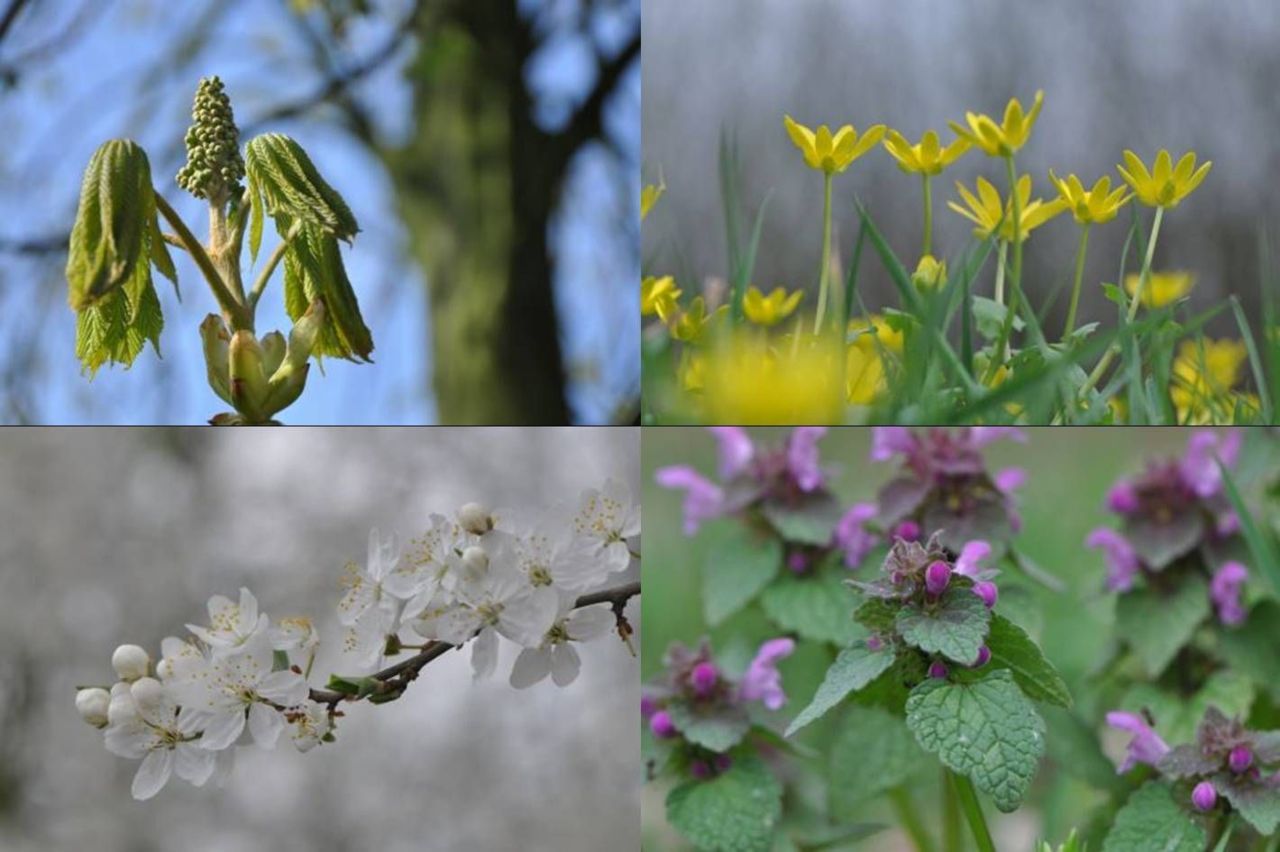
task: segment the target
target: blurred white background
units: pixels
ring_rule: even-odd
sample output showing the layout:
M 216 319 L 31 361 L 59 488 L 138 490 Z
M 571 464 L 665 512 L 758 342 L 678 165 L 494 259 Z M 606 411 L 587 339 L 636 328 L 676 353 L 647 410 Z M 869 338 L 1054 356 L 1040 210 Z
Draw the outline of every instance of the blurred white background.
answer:
M 409 537 L 422 529 L 429 512 L 449 513 L 470 499 L 508 507 L 569 500 L 612 475 L 638 492 L 639 433 L 631 429 L 294 429 L 283 430 L 5 430 L 0 436 L 0 850 L 447 850 L 634 849 L 639 847 L 638 663 L 618 641 L 602 640 L 582 647 L 583 674 L 563 691 L 548 681 L 521 692 L 505 683 L 516 649 L 504 647 L 498 677 L 472 685 L 468 650 L 440 658 L 395 704 L 352 706 L 337 730 L 338 742 L 300 755 L 284 740 L 273 753 L 244 748 L 227 787 L 198 789 L 175 780 L 150 802 L 133 802 L 128 786 L 137 763 L 113 757 L 73 710 L 74 685 L 110 681 L 109 654 L 121 642 L 136 642 L 156 653 L 161 639 L 205 618 L 205 600 L 248 585 L 272 618 L 299 613 L 313 617 L 324 641 L 311 680 L 321 682 L 334 667 L 342 633 L 334 613 L 343 563 L 363 560 L 369 526 Z M 640 628 L 638 600 L 632 599 L 631 622 Z

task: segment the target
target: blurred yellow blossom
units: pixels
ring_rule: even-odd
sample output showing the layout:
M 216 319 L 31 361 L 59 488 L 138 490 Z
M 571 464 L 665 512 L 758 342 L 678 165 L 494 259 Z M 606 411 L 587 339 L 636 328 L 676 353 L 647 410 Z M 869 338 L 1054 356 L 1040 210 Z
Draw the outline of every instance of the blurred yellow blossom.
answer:
M 902 353 L 904 340 L 902 332 L 893 329 L 878 315 L 853 318 L 848 325 L 848 344 L 846 350 L 845 384 L 846 398 L 849 403 L 860 405 L 868 405 L 876 401 L 887 389 L 884 359 L 886 355 L 897 355 Z
M 1242 369 L 1248 356 L 1244 342 L 1227 339 L 1217 341 L 1205 338 L 1198 341 L 1183 341 L 1173 362 L 1170 396 L 1177 410 L 1180 422 L 1199 422 L 1212 419 L 1214 411 L 1233 410 L 1235 395 L 1231 392 L 1242 376 Z
M 743 299 L 743 310 L 748 320 L 755 324 L 768 327 L 775 325 L 793 313 L 804 295 L 803 291 L 798 290 L 788 295 L 783 288 L 776 288 L 766 296 L 757 287 L 749 287 Z
M 940 260 L 931 255 L 927 254 L 922 256 L 912 277 L 912 282 L 917 289 L 924 291 L 935 291 L 940 289 L 945 285 L 947 278 L 947 265 L 945 260 Z
M 1163 149 L 1158 152 L 1153 169 L 1149 171 L 1140 158 L 1131 149 L 1123 152 L 1125 165 L 1116 167 L 1122 177 L 1133 189 L 1138 199 L 1144 204 L 1154 207 L 1170 208 L 1177 206 L 1179 202 L 1197 188 L 1210 170 L 1212 163 L 1207 161 L 1197 169 L 1195 152 L 1186 152 L 1174 167 L 1169 151 Z
M 707 360 L 706 356 L 699 352 L 687 351 L 678 369 L 678 380 L 683 391 L 698 393 L 704 389 Z
M 1141 299 L 1143 306 L 1157 309 L 1173 303 L 1185 296 L 1193 288 L 1195 281 L 1194 276 L 1188 272 L 1177 271 L 1175 272 L 1151 272 Z M 1125 288 L 1131 298 L 1137 291 L 1140 280 L 1140 274 L 1128 274 L 1125 279 Z
M 995 187 L 981 176 L 977 180 L 977 197 L 957 180 L 957 189 L 968 208 L 953 201 L 947 203 L 950 208 L 975 223 L 974 235 L 982 239 L 989 237 L 998 225 L 999 239 L 1011 243 L 1014 237 L 1012 199 L 1004 203 Z M 1019 233 L 1020 241 L 1025 241 L 1033 230 L 1063 211 L 1065 204 L 1060 198 L 1047 202 L 1037 199 L 1032 201 L 1030 197 L 1032 186 L 1030 175 L 1024 175 L 1017 180 L 1017 188 L 1021 218 Z
M 1021 148 L 1026 142 L 1042 107 L 1044 95 L 1043 91 L 1037 91 L 1031 110 L 1025 113 L 1019 100 L 1015 97 L 1008 102 L 1001 124 L 985 114 L 966 113 L 967 127 L 956 122 L 948 122 L 955 133 L 991 156 L 1008 157 Z
M 852 125 L 844 125 L 833 135 L 828 125 L 821 125 L 814 131 L 796 122 L 789 115 L 784 117 L 784 125 L 792 141 L 803 154 L 806 164 L 829 175 L 842 172 L 854 161 L 880 142 L 886 131 L 885 125 L 874 125 L 859 136 Z
M 641 217 L 643 221 L 665 191 L 665 184 L 661 182 L 656 185 L 647 185 L 642 188 L 641 195 Z
M 1110 177 L 1103 176 L 1094 185 L 1092 189 L 1086 190 L 1078 177 L 1072 173 L 1064 179 L 1058 178 L 1051 169 L 1049 176 L 1059 194 L 1060 199 L 1072 213 L 1076 221 L 1081 224 L 1104 224 L 1114 219 L 1123 205 L 1132 197 L 1122 186 L 1112 191 Z
M 710 423 L 742 425 L 814 425 L 838 423 L 843 415 L 843 365 L 837 341 L 806 337 L 797 348 L 786 342 L 775 350 L 762 341 L 739 335 L 709 352 L 704 379 L 704 391 Z
M 664 322 L 668 322 L 675 313 L 678 306 L 678 300 L 683 292 L 677 288 L 673 277 L 669 276 L 662 277 L 647 277 L 642 279 L 641 306 L 642 316 L 657 315 Z
M 728 307 L 722 306 L 711 312 L 707 313 L 705 301 L 701 295 L 693 299 L 688 308 L 681 313 L 671 324 L 670 328 L 672 337 L 681 341 L 695 343 L 700 341 L 704 333 L 712 322 L 726 313 Z
M 906 172 L 934 176 L 939 174 L 970 149 L 971 143 L 963 137 L 958 138 L 945 148 L 941 146 L 938 134 L 932 130 L 926 131 L 919 143 L 913 145 L 896 130 L 888 130 L 883 143 L 885 148 L 897 161 L 900 168 Z

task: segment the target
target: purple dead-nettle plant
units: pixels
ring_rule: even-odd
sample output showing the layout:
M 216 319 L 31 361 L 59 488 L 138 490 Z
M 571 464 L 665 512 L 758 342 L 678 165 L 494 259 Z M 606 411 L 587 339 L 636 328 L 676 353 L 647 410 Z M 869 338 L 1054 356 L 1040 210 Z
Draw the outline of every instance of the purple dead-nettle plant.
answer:
M 1171 746 L 1154 730 L 1155 719 L 1143 715 L 1118 711 L 1106 714 L 1108 724 L 1131 735 L 1126 755 L 1118 770 L 1122 774 L 1141 764 L 1151 767 L 1152 779 L 1145 784 L 1154 789 L 1146 795 L 1166 794 L 1181 804 L 1183 820 L 1204 823 L 1219 833 L 1235 813 L 1263 835 L 1271 835 L 1280 824 L 1280 731 L 1251 731 L 1237 718 L 1230 718 L 1213 705 L 1202 716 L 1192 742 Z
M 321 638 L 309 619 L 296 616 L 273 621 L 244 587 L 235 601 L 217 594 L 208 600 L 208 624 L 188 624 L 189 638 L 165 637 L 158 660 L 139 645 L 120 645 L 112 655 L 115 685 L 81 687 L 75 696 L 76 709 L 85 721 L 103 730 L 105 745 L 113 754 L 142 761 L 131 788 L 135 799 L 149 799 L 160 791 L 173 774 L 198 786 L 230 772 L 232 747 L 248 734 L 255 746 L 270 750 L 285 733 L 300 752 L 333 741 L 342 706 L 364 699 L 377 705 L 398 699 L 427 664 L 453 649 L 470 644 L 475 677 L 490 676 L 496 668 L 500 637 L 521 647 L 508 679 L 519 690 L 548 679 L 562 687 L 577 679 L 581 663 L 575 645 L 613 633 L 630 648 L 632 628 L 623 612 L 629 600 L 640 593 L 640 582 L 622 582 L 617 575 L 639 566 L 640 510 L 625 486 L 611 480 L 600 489 L 587 489 L 577 502 L 528 515 L 466 503 L 451 517 L 432 515 L 427 531 L 402 550 L 394 537 L 371 531 L 365 566 L 348 564 L 336 617 L 348 629 L 342 646 L 344 666 L 366 674 L 332 675 L 323 689 L 308 685 Z M 743 680 L 743 692 L 773 707 L 783 695 L 771 662 L 778 656 L 776 647 Z

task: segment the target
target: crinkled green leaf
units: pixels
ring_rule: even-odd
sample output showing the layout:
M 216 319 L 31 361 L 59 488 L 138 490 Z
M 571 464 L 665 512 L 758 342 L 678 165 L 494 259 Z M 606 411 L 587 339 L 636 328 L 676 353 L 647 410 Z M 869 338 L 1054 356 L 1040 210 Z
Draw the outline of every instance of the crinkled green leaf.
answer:
M 1273 601 L 1263 601 L 1253 608 L 1244 624 L 1219 631 L 1218 655 L 1232 668 L 1248 675 L 1258 683 L 1267 686 L 1274 695 L 1280 695 L 1280 654 L 1276 653 L 1277 625 L 1280 625 L 1280 604 Z
M 842 507 L 833 496 L 825 492 L 807 495 L 795 504 L 778 501 L 766 501 L 761 508 L 763 514 L 782 539 L 796 543 L 823 546 L 830 544 L 836 526 L 842 515 Z
M 708 623 L 715 626 L 751 601 L 776 577 L 782 566 L 783 544 L 774 536 L 761 534 L 735 521 L 722 521 L 706 527 L 703 535 L 705 547 L 702 576 L 703 610 Z
M 1128 643 L 1150 677 L 1158 676 L 1183 646 L 1189 642 L 1201 622 L 1209 615 L 1210 605 L 1205 581 L 1197 575 L 1188 575 L 1182 579 L 1178 587 L 1167 594 L 1148 588 L 1135 589 L 1120 595 L 1116 607 L 1116 631 Z
M 339 357 L 354 360 L 367 360 L 374 347 L 371 333 L 364 323 L 352 285 L 346 273 L 337 240 L 315 225 L 305 224 L 290 243 L 285 255 L 285 304 L 288 315 L 296 322 L 317 298 L 325 304 L 324 325 L 313 349 L 313 355 Z
M 839 731 L 830 747 L 828 778 L 831 814 L 848 814 L 859 805 L 905 782 L 920 772 L 925 756 L 902 719 L 881 708 L 850 706 L 841 722 Z
M 765 614 L 784 630 L 796 633 L 805 639 L 842 645 L 865 633 L 852 617 L 852 611 L 857 599 L 834 571 L 821 571 L 814 575 L 797 577 L 787 573 L 777 579 L 761 593 L 760 602 Z
M 878 598 L 866 598 L 857 608 L 854 612 L 854 619 L 875 634 L 887 635 L 893 632 L 897 614 L 900 608 L 899 602 Z
M 982 680 L 971 683 L 953 683 L 939 679 L 927 679 L 913 689 L 906 705 L 907 724 L 925 750 L 935 754 L 951 770 L 969 776 L 977 787 L 990 795 L 1001 811 L 1011 812 L 1019 806 L 1036 772 L 1039 760 L 1044 751 L 1044 722 L 1013 680 L 1009 670 L 995 670 Z
M 800 712 L 788 727 L 785 735 L 790 736 L 805 726 L 819 718 L 851 693 L 863 688 L 893 664 L 895 655 L 891 647 L 886 646 L 874 651 L 868 648 L 864 641 L 859 641 L 843 649 L 829 668 L 809 705 Z
M 150 278 L 147 259 L 143 257 L 137 263 L 134 278 L 123 288 L 114 290 L 77 314 L 76 355 L 91 378 L 103 364 L 116 363 L 129 367 L 149 341 L 159 355 L 159 338 L 164 324 L 159 301 Z
M 1188 509 L 1164 519 L 1142 516 L 1134 516 L 1127 520 L 1122 529 L 1123 534 L 1144 563 L 1156 571 L 1161 570 L 1179 557 L 1188 553 L 1199 543 L 1204 533 L 1204 519 L 1197 509 Z
M 1225 796 L 1235 810 L 1261 834 L 1265 836 L 1271 836 L 1280 824 L 1280 790 L 1247 776 L 1237 776 L 1227 771 L 1214 777 L 1214 783 L 1219 793 Z
M 698 849 L 719 852 L 768 852 L 781 814 L 782 787 L 766 766 L 755 756 L 738 756 L 729 770 L 707 781 L 690 780 L 676 787 L 668 795 L 666 802 L 667 817 L 672 826 Z
M 716 752 L 725 752 L 740 742 L 751 728 L 751 721 L 742 706 L 717 705 L 680 701 L 671 701 L 666 708 L 672 722 L 686 740 Z
M 285 217 L 312 225 L 337 239 L 349 240 L 360 230 L 354 216 L 340 195 L 321 177 L 305 151 L 291 138 L 279 133 L 267 133 L 254 138 L 246 146 L 245 166 L 252 194 L 260 193 L 267 214 Z
M 987 636 L 991 613 L 969 587 L 951 585 L 934 605 L 904 607 L 896 617 L 896 630 L 906 643 L 930 654 L 940 654 L 965 666 L 974 663 Z
M 998 614 L 993 614 L 986 643 L 991 652 L 990 667 L 1009 669 L 1021 690 L 1031 699 L 1057 705 L 1066 708 L 1071 706 L 1071 695 L 1064 681 L 1037 645 L 1022 628 Z
M 1219 768 L 1222 762 L 1220 755 L 1206 756 L 1199 745 L 1184 743 L 1173 747 L 1159 760 L 1158 767 L 1160 774 L 1167 779 L 1179 779 L 1207 775 Z
M 1181 807 L 1173 800 L 1171 788 L 1167 784 L 1151 781 L 1133 793 L 1125 805 L 1117 814 L 1103 846 L 1103 852 L 1204 852 L 1207 840 L 1204 829 Z
M 251 263 L 255 262 L 260 249 L 264 226 L 264 204 L 258 184 L 251 180 L 248 187 L 250 202 L 250 214 L 249 243 Z

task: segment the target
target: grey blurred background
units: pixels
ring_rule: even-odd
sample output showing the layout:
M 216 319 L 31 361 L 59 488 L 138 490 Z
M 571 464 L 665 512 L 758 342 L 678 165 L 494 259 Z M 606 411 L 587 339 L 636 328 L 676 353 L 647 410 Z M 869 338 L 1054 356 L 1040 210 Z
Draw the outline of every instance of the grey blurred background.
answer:
M 0 850 L 383 850 L 634 849 L 639 847 L 639 747 L 634 721 L 639 698 L 637 661 L 615 640 L 584 645 L 581 678 L 563 691 L 546 682 L 522 692 L 506 685 L 514 650 L 505 646 L 496 679 L 472 685 L 468 652 L 447 655 L 428 667 L 402 700 L 383 706 L 352 706 L 337 730 L 338 742 L 300 755 L 284 740 L 273 753 L 244 748 L 228 786 L 198 789 L 175 780 L 150 802 L 133 802 L 128 787 L 138 763 L 113 757 L 73 709 L 74 684 L 108 681 L 110 653 L 119 642 L 137 642 L 155 653 L 163 636 L 181 633 L 184 622 L 203 621 L 206 598 L 248 585 L 271 616 L 311 615 L 325 641 L 311 678 L 326 677 L 342 633 L 334 615 L 343 563 L 363 559 L 369 526 L 413 535 L 432 511 L 451 512 L 468 499 L 512 507 L 572 497 L 612 475 L 638 492 L 639 434 L 634 429 L 294 430 L 5 430 L 0 437 Z M 632 624 L 640 628 L 638 600 L 632 600 Z
M 683 276 L 687 291 L 707 276 L 725 276 L 724 236 L 717 178 L 717 144 L 722 129 L 737 136 L 745 177 L 743 195 L 748 217 L 772 190 L 755 278 L 758 286 L 813 284 L 820 246 L 821 177 L 805 167 L 781 125 L 784 112 L 809 126 L 887 123 L 915 141 L 930 127 L 951 139 L 946 120 L 962 120 L 966 110 L 1000 114 L 1012 95 L 1028 106 L 1037 88 L 1046 90 L 1044 111 L 1018 166 L 1034 175 L 1037 196 L 1049 196 L 1048 169 L 1079 174 L 1087 183 L 1113 171 L 1126 147 L 1150 162 L 1158 148 L 1194 151 L 1215 164 L 1203 187 L 1166 217 L 1155 266 L 1192 269 L 1199 278 L 1192 307 L 1207 307 L 1234 291 L 1250 306 L 1258 304 L 1258 230 L 1265 224 L 1274 238 L 1280 211 L 1276 177 L 1280 172 L 1280 5 L 1271 0 L 999 0 L 867 2 L 856 0 L 643 0 L 643 152 L 646 183 L 663 174 L 670 189 L 644 226 L 645 268 Z M 847 264 L 856 232 L 852 195 L 858 193 L 904 263 L 914 264 L 921 240 L 919 177 L 901 173 L 888 153 L 878 148 L 836 179 L 837 244 Z M 1067 215 L 1038 230 L 1027 245 L 1026 286 L 1038 307 L 1054 285 L 1068 285 L 1078 228 Z M 945 208 L 958 177 L 971 186 L 982 173 L 1004 190 L 1003 165 L 973 151 L 934 182 L 935 249 L 954 254 L 969 236 L 968 222 Z M 1082 318 L 1114 320 L 1114 307 L 1104 301 L 1095 283 L 1116 280 L 1128 213 L 1091 233 Z M 863 296 L 873 311 L 890 299 L 890 286 L 874 254 L 867 252 Z M 1229 314 L 1210 330 L 1236 336 Z M 988 265 L 979 293 L 989 295 L 994 262 Z M 1065 313 L 1065 292 L 1060 292 L 1052 328 Z

